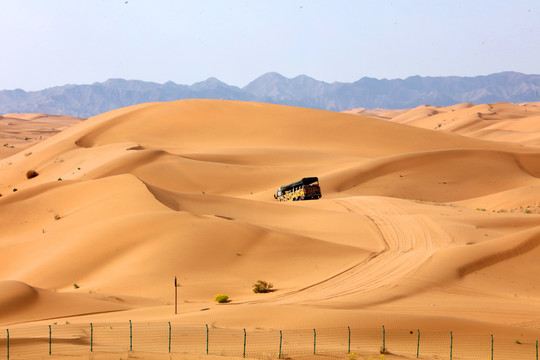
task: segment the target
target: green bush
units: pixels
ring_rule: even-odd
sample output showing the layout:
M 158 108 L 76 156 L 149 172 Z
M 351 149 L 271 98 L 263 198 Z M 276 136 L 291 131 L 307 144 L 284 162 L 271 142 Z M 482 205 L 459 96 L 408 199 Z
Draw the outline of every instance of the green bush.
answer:
M 262 280 L 258 280 L 253 286 L 253 292 L 256 293 L 266 293 L 270 292 L 273 287 L 273 284 Z
M 225 294 L 219 294 L 214 297 L 214 300 L 219 303 L 224 303 L 228 302 L 229 298 L 229 296 Z

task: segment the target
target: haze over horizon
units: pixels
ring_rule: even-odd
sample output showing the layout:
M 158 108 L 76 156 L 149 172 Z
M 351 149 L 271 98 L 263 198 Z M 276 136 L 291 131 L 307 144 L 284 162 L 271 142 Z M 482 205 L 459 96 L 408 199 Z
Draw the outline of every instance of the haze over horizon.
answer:
M 46 3 L 35 0 L 23 0 L 2 5 L 3 20 L 0 26 L 1 33 L 10 35 L 0 39 L 0 47 L 4 54 L 0 61 L 4 72 L 0 80 L 0 89 L 21 89 L 31 91 L 69 84 L 85 84 L 103 81 L 110 78 L 123 78 L 163 83 L 170 81 L 180 84 L 190 84 L 214 77 L 228 84 L 242 87 L 262 74 L 276 72 L 290 78 L 303 74 L 327 82 L 350 82 L 366 77 L 394 79 L 412 76 L 476 76 L 506 71 L 539 74 L 540 50 L 534 44 L 540 36 L 540 3 L 533 1 L 443 1 L 435 3 L 417 0 L 402 2 L 380 1 L 337 1 L 330 6 L 324 1 L 294 1 L 262 2 L 206 0 L 194 3 L 167 1 L 150 2 L 141 0 L 81 1 L 54 0 Z

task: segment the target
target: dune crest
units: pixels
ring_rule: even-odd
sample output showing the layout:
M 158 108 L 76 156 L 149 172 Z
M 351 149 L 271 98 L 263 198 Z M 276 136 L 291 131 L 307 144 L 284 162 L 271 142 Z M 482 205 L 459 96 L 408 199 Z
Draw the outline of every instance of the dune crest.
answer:
M 451 106 L 443 107 L 424 105 L 413 109 L 399 110 L 391 110 L 377 109 L 373 110 L 359 109 L 353 109 L 346 112 L 350 113 L 373 117 L 427 129 L 458 134 L 473 138 L 494 141 L 514 143 L 535 147 L 540 147 L 539 132 L 540 107 L 539 103 L 530 103 L 516 104 L 506 103 L 478 104 L 464 103 Z
M 24 283 L 17 281 L 11 281 L 5 280 L 0 282 L 0 307 L 1 311 L 5 314 L 6 312 L 15 310 L 16 307 L 23 306 L 27 306 L 27 304 L 37 299 L 37 291 L 28 285 Z
M 87 295 L 66 294 L 33 287 L 23 282 L 17 281 L 4 280 L 0 282 L 0 323 L 5 324 L 10 324 L 22 322 L 37 321 L 45 319 L 94 313 L 103 313 L 130 309 L 127 305 L 102 297 L 98 297 Z

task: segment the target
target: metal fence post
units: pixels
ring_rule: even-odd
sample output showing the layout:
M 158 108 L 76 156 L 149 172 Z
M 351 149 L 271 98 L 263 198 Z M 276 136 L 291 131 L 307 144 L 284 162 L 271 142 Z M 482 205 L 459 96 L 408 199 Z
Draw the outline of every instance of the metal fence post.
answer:
M 416 357 L 419 358 L 419 353 L 420 337 L 420 331 L 418 328 L 417 333 L 418 331 L 417 346 L 417 352 Z
M 384 354 L 386 352 L 385 341 L 385 329 L 384 325 L 382 326 L 383 330 L 383 340 L 382 353 Z
M 244 339 L 243 354 L 243 358 L 245 358 L 246 350 L 246 332 L 245 328 L 243 329 L 244 333 Z
M 171 353 L 171 337 L 172 333 L 170 320 L 168 323 L 169 327 L 169 331 L 168 346 L 168 352 Z
M 494 343 L 493 334 L 491 334 L 491 360 L 493 360 L 493 347 Z
M 452 356 L 453 340 L 453 334 L 451 331 L 450 334 L 451 338 L 450 341 L 451 339 L 450 344 L 450 360 L 452 360 Z
M 51 325 L 49 325 L 49 355 L 51 355 L 51 350 L 52 338 Z
M 206 325 L 206 352 L 207 356 L 209 352 L 209 329 L 207 323 Z
M 132 324 L 131 320 L 129 320 L 130 332 L 130 351 L 132 351 Z
M 90 323 L 91 331 L 91 337 L 90 341 L 91 349 L 90 349 L 92 353 L 93 351 L 93 325 L 94 324 Z
M 350 354 L 350 349 L 351 337 L 351 333 L 350 326 L 348 326 L 348 352 L 346 353 Z
M 6 329 L 7 335 L 7 360 L 9 360 L 9 329 Z
M 280 329 L 280 335 L 279 350 L 278 358 L 281 359 L 282 343 L 282 332 Z

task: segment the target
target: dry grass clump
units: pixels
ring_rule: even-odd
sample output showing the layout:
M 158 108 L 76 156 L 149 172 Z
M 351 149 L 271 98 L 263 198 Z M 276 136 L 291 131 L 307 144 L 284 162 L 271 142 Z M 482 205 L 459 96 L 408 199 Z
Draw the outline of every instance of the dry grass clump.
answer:
M 256 293 L 266 293 L 270 292 L 273 287 L 273 284 L 262 280 L 258 280 L 253 286 L 253 292 Z

